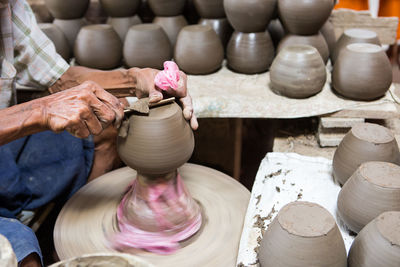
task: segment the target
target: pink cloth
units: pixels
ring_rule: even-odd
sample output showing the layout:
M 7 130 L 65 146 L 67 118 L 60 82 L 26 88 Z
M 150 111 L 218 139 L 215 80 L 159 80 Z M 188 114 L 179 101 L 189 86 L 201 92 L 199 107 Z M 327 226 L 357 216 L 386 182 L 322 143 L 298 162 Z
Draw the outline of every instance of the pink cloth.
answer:
M 171 61 L 168 61 L 164 62 L 164 70 L 159 72 L 156 76 L 155 79 L 155 85 L 161 89 L 163 90 L 167 90 L 171 88 L 176 90 L 177 89 L 178 89 L 180 77 L 179 68 L 175 62 Z

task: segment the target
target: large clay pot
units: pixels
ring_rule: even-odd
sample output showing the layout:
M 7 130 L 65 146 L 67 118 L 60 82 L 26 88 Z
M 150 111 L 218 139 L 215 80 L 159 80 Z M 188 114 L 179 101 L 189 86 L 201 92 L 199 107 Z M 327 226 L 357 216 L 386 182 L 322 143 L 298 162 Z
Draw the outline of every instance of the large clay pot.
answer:
M 201 25 L 209 25 L 212 27 L 219 37 L 221 41 L 224 48 L 226 48 L 227 45 L 232 35 L 233 31 L 233 29 L 229 22 L 226 18 L 210 19 L 206 19 L 202 18 L 198 23 Z
M 223 2 L 225 1 L 221 0 L 193 0 L 195 6 L 197 11 L 202 18 L 214 19 L 221 18 L 225 17 L 225 12 Z
M 176 62 L 182 70 L 190 74 L 206 74 L 211 73 L 220 68 L 224 57 L 224 50 L 221 42 L 215 31 L 210 26 L 204 25 L 191 25 L 183 28 L 178 35 L 174 56 Z
M 149 4 L 150 7 L 156 16 L 177 16 L 182 14 L 185 4 L 186 0 L 147 0 Z
M 106 24 L 110 24 L 114 29 L 117 32 L 123 43 L 124 41 L 127 33 L 130 27 L 134 25 L 141 24 L 141 20 L 140 20 L 139 16 L 136 15 L 132 17 L 109 17 Z
M 68 42 L 69 48 L 70 46 L 70 51 L 73 51 L 76 38 L 81 28 L 87 25 L 87 21 L 86 20 L 81 18 L 82 19 L 64 20 L 56 19 L 53 21 L 53 25 L 54 24 L 59 27 L 59 28 L 64 34 Z
M 112 27 L 111 25 L 105 24 L 84 26 L 80 31 L 75 42 L 74 52 L 77 63 L 87 67 L 99 69 L 111 69 L 120 66 L 122 57 L 122 43 L 118 35 Z
M 269 33 L 274 44 L 274 46 L 276 49 L 278 45 L 281 40 L 283 39 L 286 34 L 285 30 L 279 19 L 272 19 L 268 25 L 267 29 Z
M 87 10 L 90 0 L 45 0 L 46 5 L 53 17 L 59 19 L 75 19 L 82 18 Z
M 290 266 L 294 267 L 317 266 L 347 267 L 347 257 L 344 242 L 339 229 L 333 217 L 327 210 L 315 203 L 297 201 L 290 203 L 283 207 L 269 226 L 263 237 L 259 250 L 259 262 L 262 267 L 285 267 Z
M 338 93 L 348 98 L 359 100 L 371 100 L 383 96 L 389 88 L 392 82 L 392 68 L 389 60 L 386 54 L 380 46 L 366 43 L 355 43 L 349 45 L 341 51 L 333 69 L 332 76 L 332 86 Z
M 160 25 L 166 33 L 171 44 L 171 45 L 172 53 L 175 46 L 178 34 L 179 34 L 180 30 L 188 24 L 184 16 L 182 15 L 178 15 L 180 16 L 164 17 L 155 17 L 153 23 Z
M 172 57 L 172 48 L 167 36 L 163 29 L 158 24 L 139 24 L 131 27 L 128 32 L 125 39 L 123 50 L 124 59 L 127 66 L 143 68 L 147 67 L 151 68 L 162 69 L 164 62 L 170 60 Z
M 290 0 L 278 0 L 278 8 L 279 16 L 281 20 L 287 31 L 293 34 L 302 35 L 310 35 L 317 34 L 318 32 L 329 17 L 333 8 L 333 0 L 298 0 L 294 1 Z
M 323 36 L 324 37 L 329 49 L 329 54 L 332 55 L 335 48 L 336 42 L 336 37 L 333 25 L 329 20 L 327 20 L 321 29 L 321 31 L 320 31 Z
M 333 159 L 333 176 L 339 183 L 343 185 L 362 163 L 370 161 L 378 161 L 391 162 L 396 164 L 400 164 L 400 154 L 398 145 L 391 131 L 385 127 L 376 124 L 368 123 L 361 123 L 355 125 L 345 136 L 336 150 Z
M 137 12 L 141 3 L 141 0 L 99 0 L 103 8 L 107 13 L 110 17 L 129 17 L 135 15 Z
M 40 29 L 45 33 L 48 38 L 52 41 L 55 46 L 57 53 L 59 54 L 67 61 L 70 59 L 71 55 L 70 47 L 66 38 L 62 31 L 56 25 L 48 23 L 43 23 L 45 24 L 38 24 Z
M 268 70 L 274 58 L 274 47 L 272 41 L 268 32 L 266 31 L 255 33 L 244 33 L 235 31 L 230 40 L 227 47 L 227 62 L 229 67 L 237 72 L 249 74 L 260 73 Z
M 229 21 L 233 27 L 236 31 L 248 33 L 253 32 L 260 32 L 265 30 L 268 24 L 272 18 L 273 14 L 276 4 L 276 0 L 245 0 L 247 1 L 239 0 L 224 0 L 224 6 L 227 17 Z
M 307 45 L 294 45 L 292 46 L 288 46 L 282 49 L 272 63 L 270 71 L 271 89 L 281 95 L 294 98 L 305 98 L 316 94 L 321 91 L 326 81 L 326 72 L 325 65 L 318 51 L 314 47 Z

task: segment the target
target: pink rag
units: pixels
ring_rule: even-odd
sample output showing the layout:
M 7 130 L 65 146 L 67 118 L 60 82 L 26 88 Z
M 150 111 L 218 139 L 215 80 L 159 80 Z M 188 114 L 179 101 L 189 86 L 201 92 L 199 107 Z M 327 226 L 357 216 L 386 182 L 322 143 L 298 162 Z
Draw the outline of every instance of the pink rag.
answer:
M 178 89 L 180 77 L 179 68 L 175 62 L 171 61 L 165 61 L 164 64 L 164 70 L 159 72 L 156 76 L 155 79 L 155 85 L 161 89 L 162 90 L 167 90 L 170 88 L 174 89 Z

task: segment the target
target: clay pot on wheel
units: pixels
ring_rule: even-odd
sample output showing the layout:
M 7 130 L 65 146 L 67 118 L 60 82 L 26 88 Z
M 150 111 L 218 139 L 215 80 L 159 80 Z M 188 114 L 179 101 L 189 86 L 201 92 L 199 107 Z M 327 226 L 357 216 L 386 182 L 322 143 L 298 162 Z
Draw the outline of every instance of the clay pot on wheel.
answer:
M 345 246 L 341 234 L 333 216 L 325 209 L 317 204 L 308 202 L 299 202 L 290 203 L 283 207 L 268 228 L 263 237 L 259 250 L 259 262 L 262 267 L 283 267 L 290 266 L 294 267 L 313 266 L 322 266 L 347 267 L 347 258 Z
M 271 89 L 278 94 L 294 98 L 303 98 L 311 96 L 321 91 L 326 81 L 326 72 L 325 65 L 318 51 L 314 47 L 307 45 L 295 45 L 291 46 L 288 46 L 282 49 L 274 60 L 271 67 L 270 71 Z
M 124 43 L 125 37 L 130 27 L 134 25 L 141 24 L 141 22 L 140 18 L 136 15 L 132 17 L 109 17 L 107 21 L 107 24 L 111 25 L 117 33 Z
M 48 23 L 43 23 L 45 24 L 38 24 L 39 27 L 53 43 L 55 46 L 57 53 L 59 54 L 67 61 L 70 59 L 71 55 L 70 46 L 69 48 L 68 42 L 64 34 L 63 33 L 56 25 Z
M 73 51 L 76 38 L 81 28 L 87 25 L 87 21 L 85 19 L 81 19 L 65 20 L 56 19 L 53 21 L 53 25 L 54 24 L 59 27 L 59 28 L 64 34 L 68 42 L 70 49 L 70 51 Z
M 110 17 L 128 17 L 132 16 L 137 13 L 138 10 L 141 3 L 141 0 L 99 0 L 103 8 L 107 13 Z
M 343 185 L 362 163 L 370 161 L 382 161 L 400 164 L 400 154 L 398 145 L 391 131 L 385 127 L 376 124 L 368 123 L 361 123 L 355 125 L 345 136 L 336 150 L 333 159 L 333 176 L 339 183 Z
M 384 95 L 389 88 L 392 82 L 392 69 L 391 64 L 386 54 L 380 46 L 366 43 L 354 43 L 356 44 L 351 44 L 341 51 L 333 69 L 332 76 L 332 86 L 338 93 L 348 98 L 359 100 L 372 100 Z
M 223 2 L 225 1 L 221 0 L 193 0 L 193 2 L 197 11 L 202 18 L 212 19 L 221 18 L 225 17 L 225 12 Z
M 335 48 L 336 42 L 336 37 L 333 25 L 329 20 L 327 20 L 321 29 L 321 31 L 320 31 L 323 36 L 324 37 L 329 49 L 329 54 L 332 55 Z
M 180 30 L 188 24 L 184 16 L 180 15 L 179 16 L 165 17 L 155 17 L 153 23 L 160 25 L 166 33 L 171 44 L 172 51 L 172 53 L 175 46 L 178 34 L 179 34 Z
M 77 19 L 83 17 L 88 8 L 90 0 L 67 0 L 69 1 L 61 0 L 45 0 L 46 5 L 48 9 L 54 18 L 61 19 Z
M 147 0 L 149 4 L 150 7 L 156 16 L 177 16 L 182 14 L 185 4 L 186 0 Z
M 201 18 L 198 24 L 203 25 L 208 25 L 212 27 L 219 37 L 221 41 L 224 48 L 225 48 L 231 37 L 233 30 L 233 29 L 226 18 L 210 19 Z

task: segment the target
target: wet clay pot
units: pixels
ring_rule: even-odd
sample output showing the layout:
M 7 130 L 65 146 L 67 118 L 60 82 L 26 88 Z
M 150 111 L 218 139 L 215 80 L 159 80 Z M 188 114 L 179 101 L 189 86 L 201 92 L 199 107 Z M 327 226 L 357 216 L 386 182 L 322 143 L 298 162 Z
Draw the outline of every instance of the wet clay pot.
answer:
M 59 27 L 59 28 L 64 34 L 68 42 L 69 48 L 70 46 L 70 51 L 73 51 L 76 38 L 81 28 L 87 25 L 87 21 L 85 19 L 81 19 L 65 20 L 56 19 L 53 21 L 53 25 L 54 24 Z
M 274 47 L 272 41 L 268 32 L 266 31 L 255 33 L 244 33 L 235 31 L 230 40 L 227 47 L 227 61 L 229 68 L 237 72 L 249 74 L 260 73 L 268 70 L 274 58 Z
M 226 47 L 232 35 L 233 31 L 233 29 L 229 22 L 226 18 L 210 19 L 206 19 L 202 18 L 198 23 L 201 25 L 210 25 L 214 30 L 217 34 L 221 41 L 224 48 Z
M 107 24 L 111 25 L 117 33 L 122 41 L 123 43 L 125 39 L 125 37 L 130 27 L 134 25 L 141 24 L 141 20 L 140 20 L 139 16 L 136 15 L 132 17 L 109 17 L 107 21 Z
M 163 69 L 163 62 L 170 60 L 172 57 L 172 48 L 167 36 L 163 29 L 158 24 L 140 24 L 131 27 L 126 36 L 123 49 L 123 54 L 125 62 L 128 67 L 150 68 Z
M 384 211 L 400 211 L 400 166 L 395 164 L 386 162 L 370 161 L 362 164 L 346 182 L 343 186 L 339 194 L 337 202 L 338 211 L 339 215 L 348 227 L 352 231 L 357 233 L 366 225 Z
M 329 49 L 329 54 L 332 55 L 335 48 L 336 42 L 336 37 L 333 25 L 329 20 L 327 20 L 321 29 L 321 31 L 320 31 L 323 36 L 324 37 Z
M 270 71 L 271 89 L 278 94 L 293 98 L 305 98 L 316 94 L 321 91 L 326 81 L 326 72 L 325 65 L 318 51 L 314 47 L 307 45 L 294 45 L 292 46 L 288 46 L 282 49 L 273 61 Z
M 208 74 L 218 70 L 221 66 L 224 56 L 224 50 L 221 42 L 215 31 L 209 25 L 191 25 L 183 28 L 180 32 L 178 36 L 174 54 L 175 61 L 182 70 L 190 74 Z
M 153 23 L 160 25 L 166 33 L 171 44 L 172 53 L 176 43 L 177 37 L 181 29 L 187 25 L 188 25 L 188 23 L 183 15 L 178 15 L 180 16 L 164 17 L 155 17 Z
M 118 35 L 112 27 L 111 25 L 105 24 L 98 24 L 96 25 L 92 25 L 84 26 L 80 31 L 75 42 L 74 53 L 77 63 L 80 65 L 92 68 L 101 69 L 110 69 L 115 68 L 121 65 L 122 53 L 122 43 Z
M 368 123 L 361 123 L 355 125 L 345 136 L 336 150 L 333 159 L 333 176 L 339 183 L 343 185 L 362 163 L 370 161 L 378 161 L 391 162 L 396 164 L 400 164 L 400 154 L 398 145 L 391 131 L 387 128 L 376 124 Z
M 193 0 L 193 2 L 197 11 L 200 16 L 200 17 L 210 19 L 222 18 L 226 16 L 225 13 L 224 6 L 223 4 L 224 0 Z
M 70 59 L 71 55 L 71 51 L 66 38 L 62 31 L 56 25 L 48 23 L 43 23 L 45 24 L 38 24 L 39 27 L 53 43 L 55 46 L 57 53 L 59 54 L 67 61 Z
M 315 266 L 324 266 L 347 267 L 347 258 L 345 246 L 341 234 L 333 216 L 327 210 L 315 203 L 297 201 L 290 203 L 283 207 L 268 228 L 263 237 L 259 250 L 259 262 L 262 267 L 285 267 L 290 266 L 294 267 Z
M 331 55 L 331 60 L 333 65 L 335 63 L 339 55 L 339 52 L 348 45 L 354 43 L 369 43 L 373 44 L 380 45 L 380 42 L 378 37 L 376 33 L 370 30 L 354 28 L 350 29 L 348 29 L 344 31 L 344 32 L 337 41 L 335 45 L 335 47 Z
M 110 17 L 128 17 L 132 16 L 137 13 L 138 10 L 141 3 L 141 0 L 99 0 L 103 8 L 107 13 Z
M 239 0 L 224 0 L 224 6 L 227 17 L 229 21 L 233 27 L 236 31 L 248 33 L 253 32 L 260 32 L 265 30 L 268 24 L 272 18 L 275 8 L 276 4 L 276 0 L 245 0 L 247 1 Z
M 358 100 L 372 100 L 383 96 L 389 88 L 392 82 L 392 69 L 391 64 L 386 54 L 379 45 L 363 43 L 355 43 L 349 45 L 344 49 L 342 49 L 333 68 L 332 77 L 332 86 L 338 93 L 348 98 Z
M 326 63 L 329 57 L 329 49 L 327 44 L 322 34 L 318 33 L 319 34 L 311 35 L 297 35 L 289 34 L 284 37 L 279 44 L 277 49 L 279 53 L 284 47 L 291 45 L 303 44 L 304 45 L 310 45 L 316 48 L 319 52 L 321 56 L 325 63 Z
M 279 19 L 272 19 L 268 25 L 267 29 L 270 35 L 273 42 L 275 48 L 278 46 L 279 42 L 283 39 L 286 34 L 285 30 Z
M 279 16 L 281 20 L 287 31 L 293 34 L 302 35 L 313 35 L 318 33 L 318 32 L 329 17 L 332 11 L 333 7 L 333 0 L 298 0 L 294 1 L 290 0 L 278 0 L 278 8 Z
M 46 5 L 48 9 L 54 18 L 61 19 L 75 19 L 83 17 L 88 8 L 90 0 L 67 0 L 69 1 L 61 0 L 45 0 Z
M 156 16 L 177 16 L 182 14 L 185 4 L 185 0 L 147 0 L 149 4 L 150 7 Z
M 384 212 L 364 227 L 354 240 L 349 253 L 348 263 L 350 267 L 372 267 L 376 266 L 395 267 L 399 266 L 400 262 L 400 212 L 392 211 L 390 212 Z

